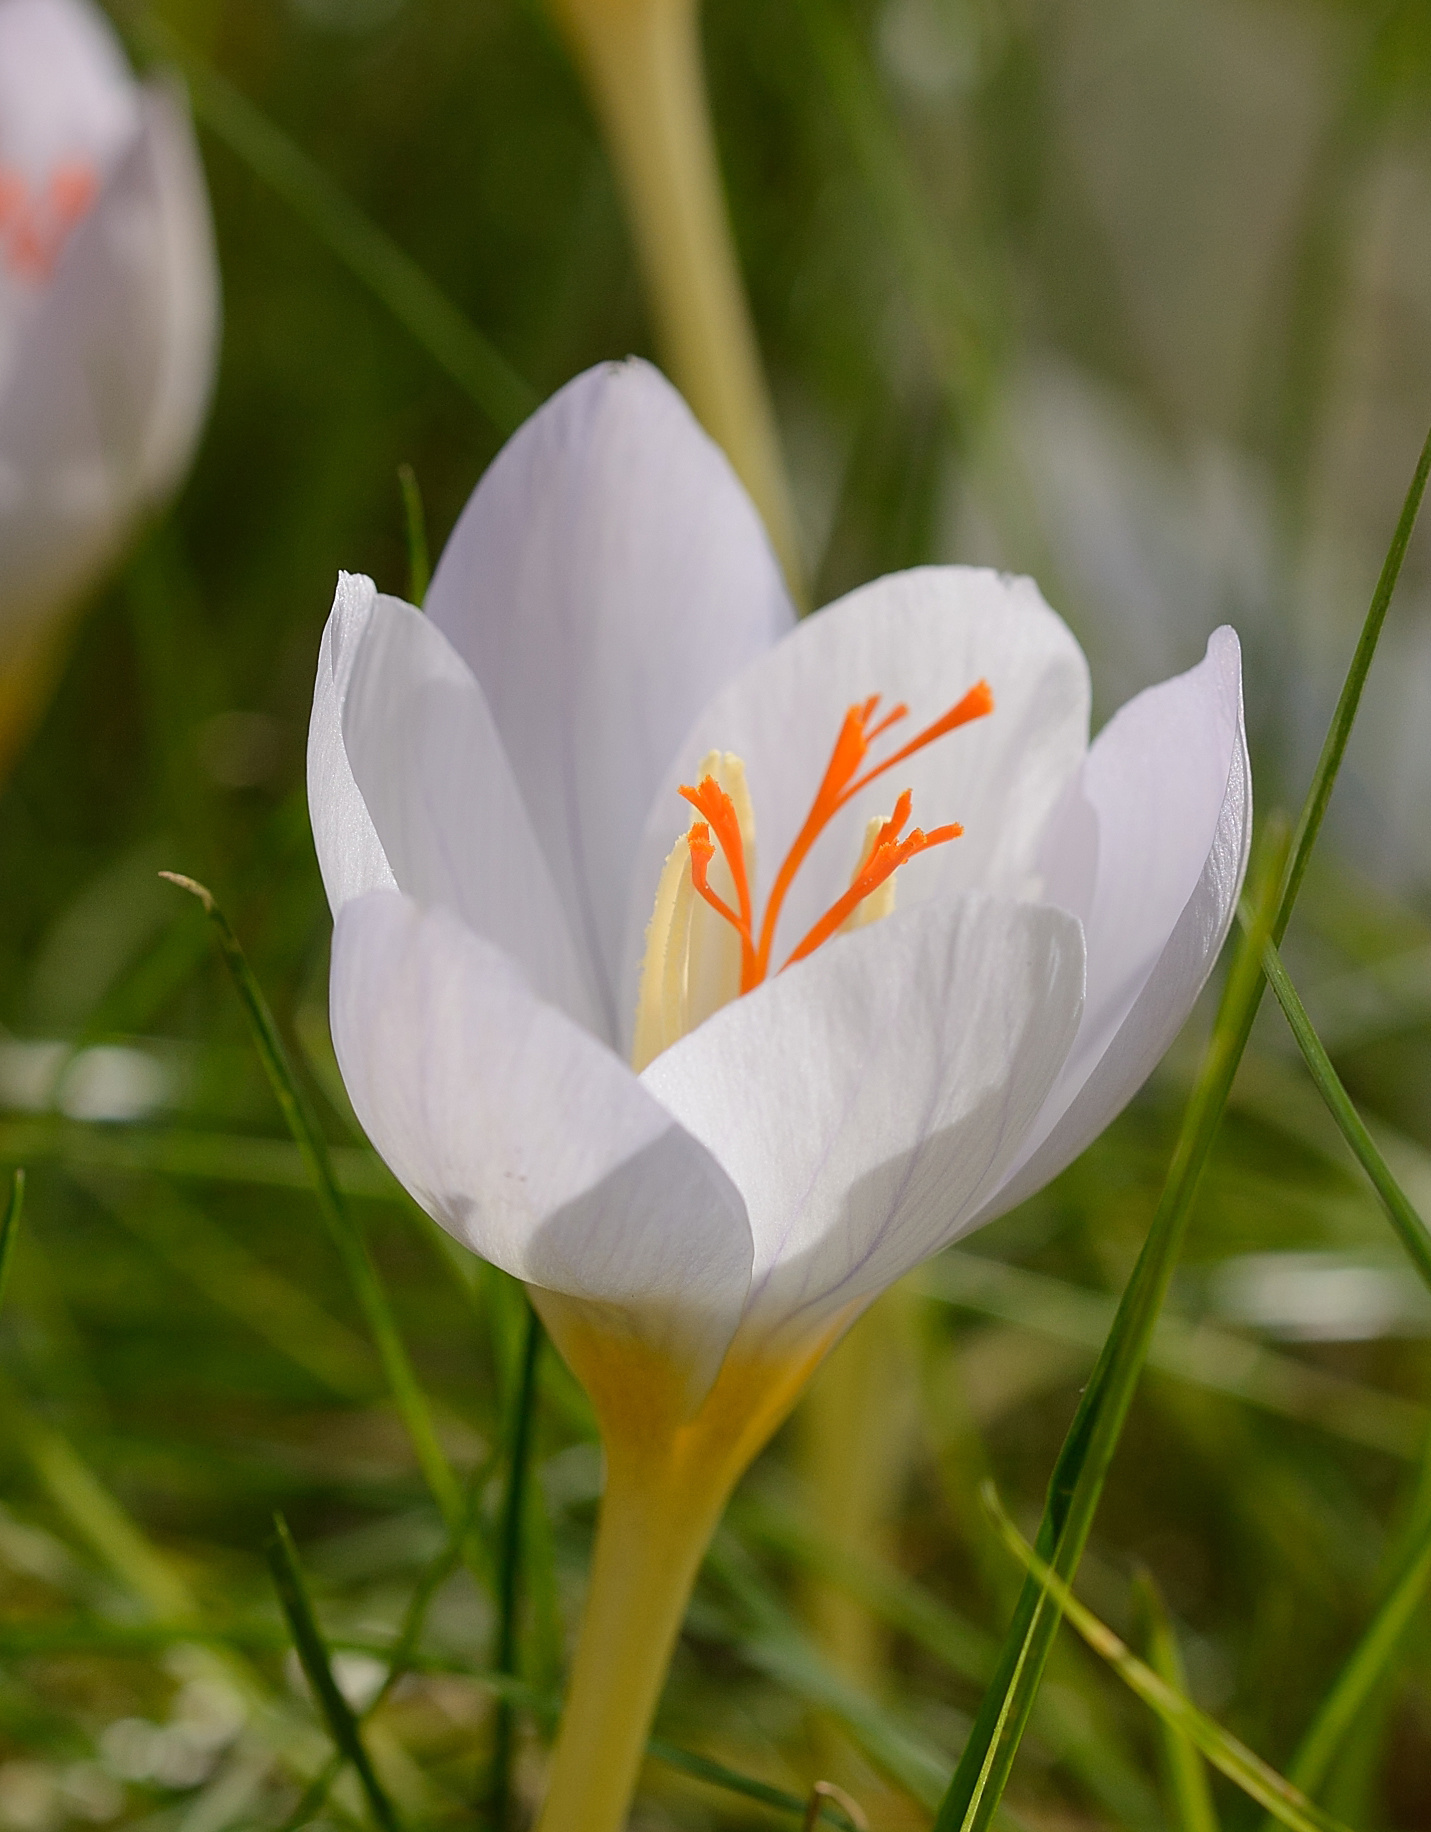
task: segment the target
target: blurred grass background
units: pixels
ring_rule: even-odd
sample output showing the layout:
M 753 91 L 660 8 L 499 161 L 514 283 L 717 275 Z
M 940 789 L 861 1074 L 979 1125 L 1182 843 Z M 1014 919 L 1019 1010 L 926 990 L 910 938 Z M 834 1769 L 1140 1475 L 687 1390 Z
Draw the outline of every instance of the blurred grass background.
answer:
M 201 916 L 157 871 L 187 870 L 219 892 L 309 1080 L 456 1468 L 476 1474 L 476 1569 L 438 1570 L 420 1659 L 367 1723 L 376 1765 L 407 1820 L 433 1824 L 479 1814 L 494 1731 L 492 1566 L 524 1314 L 508 1283 L 457 1256 L 395 1192 L 351 1125 L 326 1040 L 327 911 L 309 839 L 301 767 L 317 641 L 340 565 L 403 592 L 409 567 L 397 467 L 414 466 L 435 555 L 501 432 L 226 142 L 203 135 L 226 290 L 224 355 L 212 420 L 188 489 L 91 608 L 46 721 L 0 799 L 0 1162 L 29 1167 L 29 1202 L 0 1321 L 0 1823 L 19 1832 L 108 1823 L 197 1832 L 362 1818 L 352 1778 L 305 1798 L 328 1749 L 291 1657 L 260 1549 L 275 1507 L 290 1521 L 346 1688 L 360 1706 L 444 1536 Z M 1195 660 L 1218 621 L 1243 633 L 1260 806 L 1299 799 L 1431 407 L 1431 9 L 1414 0 L 709 0 L 704 24 L 717 132 L 739 248 L 779 411 L 817 603 L 894 567 L 953 558 L 1034 570 L 1090 651 L 1100 719 L 1137 688 Z M 743 1486 L 698 1591 L 657 1734 L 800 1796 L 823 1774 L 851 1789 L 879 1828 L 926 1825 L 961 1745 L 1019 1578 L 976 1504 L 987 1472 L 1026 1527 L 1154 1205 L 1196 1046 L 1190 1035 L 1135 1107 L 1047 1193 L 915 1277 L 886 1327 L 899 1352 L 831 1366 L 880 1422 L 849 1445 L 848 1517 L 810 1499 L 799 1415 Z M 1196 1700 L 1281 1766 L 1369 1614 L 1390 1551 L 1431 1481 L 1431 1301 L 1410 1271 L 1270 1009 L 1243 1069 L 1164 1328 L 1079 1579 L 1082 1595 L 1136 1641 L 1135 1571 L 1150 1570 L 1172 1612 Z M 613 178 L 571 68 L 543 12 L 524 0 L 169 0 L 156 14 L 314 160 L 447 293 L 540 396 L 601 357 L 654 351 Z M 1413 1201 L 1431 1207 L 1431 549 L 1414 544 L 1321 856 L 1285 951 L 1329 1048 Z M 1174 1826 L 1153 1720 L 1067 1636 L 1007 1799 L 1011 1825 Z M 579 1605 L 600 1469 L 581 1395 L 549 1351 L 541 1358 L 517 1665 L 534 1695 L 554 1695 Z M 1431 1828 L 1431 1650 L 1424 1611 L 1340 1749 L 1322 1800 L 1356 1827 Z M 649 1828 L 790 1824 L 750 1801 L 653 1762 L 638 1819 Z M 543 1715 L 520 1710 L 514 1825 L 539 1795 Z M 188 1612 L 233 1632 L 225 1648 L 173 1632 Z M 134 1540 L 95 1497 L 88 1468 L 146 1536 Z M 1216 1784 L 1229 1832 L 1255 1814 Z

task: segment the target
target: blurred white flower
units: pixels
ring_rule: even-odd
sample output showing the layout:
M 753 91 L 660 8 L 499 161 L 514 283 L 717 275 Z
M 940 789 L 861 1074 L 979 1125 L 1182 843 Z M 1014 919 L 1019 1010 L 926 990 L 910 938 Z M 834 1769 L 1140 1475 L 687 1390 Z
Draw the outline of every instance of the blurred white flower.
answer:
M 219 320 L 218 278 L 211 223 L 197 151 L 184 105 L 166 84 L 136 82 L 106 19 L 88 0 L 0 0 L 0 552 L 0 672 L 25 667 L 63 613 L 112 559 L 136 517 L 171 490 L 192 454 L 211 389 Z

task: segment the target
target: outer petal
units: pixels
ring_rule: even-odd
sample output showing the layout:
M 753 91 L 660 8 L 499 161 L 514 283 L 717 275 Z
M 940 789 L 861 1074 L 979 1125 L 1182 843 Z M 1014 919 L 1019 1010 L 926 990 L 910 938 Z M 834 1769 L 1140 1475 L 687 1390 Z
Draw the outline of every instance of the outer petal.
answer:
M 459 521 L 432 582 L 426 610 L 467 660 L 483 687 L 537 833 L 598 985 L 610 1035 L 616 1034 L 615 986 L 631 873 L 646 811 L 686 729 L 707 697 L 789 628 L 794 616 L 758 517 L 726 461 L 672 388 L 649 365 L 633 362 L 591 370 L 566 387 L 521 429 L 487 472 Z
M 20 325 L 8 379 L 0 392 L 0 542 L 7 558 L 0 586 L 0 628 L 20 629 L 73 600 L 112 556 L 134 515 L 171 487 L 197 436 L 212 379 L 218 320 L 218 292 L 211 231 L 191 130 L 174 97 L 155 89 L 139 97 L 140 125 L 88 215 L 70 237 L 54 277 Z
M 1204 661 L 1187 673 L 1139 694 L 1116 714 L 1094 743 L 1079 781 L 1049 826 L 1046 894 L 1084 917 L 1088 951 L 1088 997 L 1077 1041 L 1032 1133 L 1023 1160 L 982 1219 L 1002 1212 L 1039 1188 L 1082 1151 L 1142 1085 L 1185 1022 L 1226 938 L 1245 873 L 1251 836 L 1251 781 L 1243 721 L 1239 644 L 1227 627 L 1213 632 Z
M 333 1041 L 354 1108 L 377 1149 L 414 1198 L 456 1238 L 525 1281 L 626 1312 L 632 1331 L 683 1371 L 692 1403 L 707 1389 L 738 1321 L 750 1274 L 751 1240 L 741 1197 L 712 1156 L 678 1125 L 612 1052 L 531 993 L 515 964 L 443 910 L 424 911 L 394 892 L 377 892 L 344 905 L 335 925 L 331 1001 Z
M 334 604 L 322 635 L 307 749 L 308 804 L 317 855 L 330 906 L 336 915 L 346 903 L 371 891 L 396 888 L 395 876 L 353 773 L 343 732 L 343 711 L 356 661 L 378 600 L 374 584 L 365 576 L 340 573 Z
M 870 815 L 888 813 L 900 789 L 913 788 L 915 825 L 964 824 L 964 837 L 917 860 L 898 874 L 899 908 L 977 888 L 1018 896 L 1035 888 L 1038 844 L 1050 811 L 1083 758 L 1087 743 L 1090 682 L 1078 643 L 1029 581 L 970 567 L 925 568 L 883 578 L 810 617 L 706 706 L 686 737 L 649 814 L 629 910 L 622 1017 L 633 1010 L 642 939 L 662 861 L 685 822 L 685 806 L 674 793 L 710 748 L 742 755 L 755 809 L 761 878 L 767 887 L 807 814 L 847 708 L 878 691 L 887 709 L 906 701 L 910 714 L 880 741 L 870 760 L 889 754 L 987 677 L 995 697 L 994 713 L 941 739 L 873 784 L 838 817 L 797 876 L 780 923 L 774 959 L 783 960 L 849 881 Z
M 723 1010 L 649 1065 L 641 1080 L 725 1167 L 745 1197 L 756 1246 L 748 1328 L 760 1334 L 816 1330 L 843 1306 L 869 1297 L 968 1228 L 1011 1162 L 1074 1040 L 1081 1004 L 1084 953 L 1079 924 L 1060 910 L 968 895 L 947 906 L 924 906 L 833 940 L 817 953 Z
M 332 693 L 339 706 L 339 744 L 328 749 L 310 801 L 325 804 L 314 824 L 337 879 L 346 875 L 355 891 L 385 883 L 370 843 L 375 838 L 395 886 L 427 908 L 439 904 L 455 912 L 473 932 L 507 952 L 524 970 L 533 990 L 590 1029 L 598 1026 L 595 1000 L 578 962 L 542 850 L 536 840 L 482 692 L 463 659 L 421 613 L 396 599 L 375 594 L 370 581 L 344 581 L 339 596 L 356 595 L 355 612 L 336 609 L 330 622 L 336 640 L 342 629 L 341 687 L 328 660 L 320 665 L 320 693 Z M 355 817 L 355 792 L 372 834 Z M 336 819 L 340 827 L 336 847 L 327 836 Z

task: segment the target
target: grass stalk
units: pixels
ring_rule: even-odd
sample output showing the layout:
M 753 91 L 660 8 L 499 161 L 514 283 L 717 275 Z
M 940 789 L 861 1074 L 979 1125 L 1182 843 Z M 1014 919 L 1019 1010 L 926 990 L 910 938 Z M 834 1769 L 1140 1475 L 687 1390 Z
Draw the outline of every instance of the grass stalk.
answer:
M 1388 1671 L 1394 1655 L 1431 1582 L 1431 1521 L 1429 1517 L 1403 1556 L 1372 1619 L 1323 1700 L 1288 1766 L 1291 1779 L 1308 1794 L 1314 1794 L 1325 1780 L 1345 1736 L 1376 1686 Z
M 1362 1165 L 1418 1274 L 1431 1287 L 1431 1232 L 1394 1177 L 1345 1088 L 1315 1030 L 1274 943 L 1269 939 L 1263 951 L 1263 969 L 1267 980 L 1282 1009 L 1316 1087 L 1347 1142 Z
M 308 1595 L 292 1538 L 282 1514 L 274 1514 L 274 1530 L 265 1546 L 265 1553 L 278 1597 L 291 1633 L 294 1646 L 314 1696 L 338 1752 L 355 1770 L 377 1825 L 385 1832 L 402 1832 L 398 1816 L 373 1767 L 357 1719 L 333 1676 L 329 1655 Z
M 536 1311 L 528 1304 L 520 1370 L 509 1433 L 510 1453 L 498 1551 L 497 1599 L 498 1611 L 494 1667 L 498 1672 L 516 1676 L 524 1514 L 529 1478 L 539 1356 L 544 1332 Z M 511 1700 L 499 1696 L 496 1712 L 489 1794 L 490 1821 L 497 1832 L 504 1832 L 511 1814 L 511 1768 L 514 1724 Z
M 403 504 L 408 560 L 408 597 L 410 602 L 419 608 L 423 607 L 431 575 L 425 511 L 422 495 L 414 467 L 405 461 L 398 468 L 398 478 Z
M 1252 901 L 1252 920 L 1237 948 L 1216 1023 L 1185 1116 L 1158 1206 L 1111 1331 L 1055 1464 L 1035 1550 L 1062 1583 L 1076 1571 L 1149 1347 L 1211 1147 L 1260 1003 L 1264 946 L 1283 937 L 1320 831 L 1431 469 L 1431 438 L 1428 434 L 1394 531 L 1293 838 L 1264 836 L 1262 881 Z M 1057 1627 L 1058 1611 L 1047 1604 L 1048 1591 L 1029 1577 L 1016 1607 L 994 1681 L 987 1693 L 936 1820 L 936 1832 L 984 1832 L 999 1805 Z
M 13 1174 L 10 1195 L 3 1220 L 0 1224 L 0 1306 L 3 1302 L 14 1243 L 17 1238 L 24 1205 L 25 1183 L 25 1170 L 18 1167 Z
M 1090 1647 L 1112 1666 L 1132 1691 L 1158 1715 L 1160 1720 L 1197 1748 L 1217 1768 L 1291 1832 L 1348 1832 L 1340 1823 L 1316 1807 L 1301 1790 L 1196 1707 L 1185 1695 L 1134 1655 L 1124 1642 L 1077 1599 L 1065 1581 L 1027 1544 L 1002 1509 L 992 1485 L 985 1485 L 983 1494 L 986 1507 L 1002 1542 L 1049 1595 Z
M 180 874 L 164 872 L 162 876 L 199 899 L 212 923 L 221 955 L 249 1022 L 252 1036 L 276 1098 L 310 1176 L 319 1207 L 373 1337 L 394 1401 L 405 1424 L 424 1476 L 450 1530 L 463 1518 L 462 1493 L 437 1437 L 434 1422 L 362 1233 L 346 1208 L 335 1177 L 327 1142 L 303 1091 L 264 994 L 229 922 L 208 888 Z
M 1167 1718 L 1161 1718 L 1164 1775 L 1176 1832 L 1220 1832 L 1204 1757 L 1183 1726 Z M 1158 1677 L 1180 1694 L 1187 1694 L 1187 1677 L 1176 1633 L 1162 1596 L 1150 1572 L 1142 1572 L 1135 1584 L 1135 1594 L 1144 1627 L 1149 1665 Z
M 410 256 L 350 200 L 344 191 L 255 105 L 151 12 L 145 11 L 136 23 L 136 37 L 153 56 L 176 63 L 186 77 L 197 118 L 297 214 L 350 272 L 369 289 L 504 436 L 514 431 L 537 407 L 539 396 Z

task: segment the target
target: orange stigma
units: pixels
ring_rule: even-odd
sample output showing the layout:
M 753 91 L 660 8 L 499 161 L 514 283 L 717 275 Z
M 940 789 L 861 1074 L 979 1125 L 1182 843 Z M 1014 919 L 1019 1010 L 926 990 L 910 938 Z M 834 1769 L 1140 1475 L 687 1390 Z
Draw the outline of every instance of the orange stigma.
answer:
M 860 792 L 888 770 L 954 729 L 991 713 L 995 704 L 988 682 L 981 680 L 953 707 L 886 758 L 864 769 L 872 743 L 908 715 L 902 702 L 873 724 L 881 696 L 875 695 L 847 711 L 812 806 L 773 883 L 757 937 L 741 828 L 732 798 L 710 774 L 695 787 L 682 786 L 679 791 L 702 818 L 688 830 L 691 882 L 697 894 L 738 933 L 741 946 L 740 993 L 749 991 L 766 977 L 782 905 L 797 872 L 828 823 Z M 916 827 L 901 838 L 912 811 L 912 793 L 905 789 L 876 835 L 850 887 L 806 934 L 784 965 L 805 958 L 836 933 L 899 867 L 922 852 L 959 837 L 963 830 L 956 822 L 926 832 Z M 707 872 L 718 844 L 730 873 L 739 909 L 733 909 L 708 885 Z

